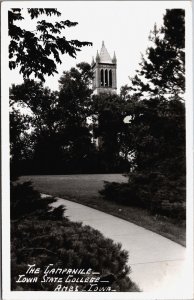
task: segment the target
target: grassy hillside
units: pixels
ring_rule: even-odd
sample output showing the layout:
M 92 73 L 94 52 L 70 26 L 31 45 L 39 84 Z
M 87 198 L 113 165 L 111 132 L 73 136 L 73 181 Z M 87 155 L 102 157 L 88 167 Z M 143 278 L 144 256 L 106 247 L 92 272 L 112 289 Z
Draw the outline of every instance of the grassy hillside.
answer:
M 20 178 L 20 181 L 31 181 L 37 190 L 43 193 L 64 198 L 95 208 L 108 213 L 119 217 L 160 234 L 182 245 L 185 245 L 185 222 L 179 223 L 172 219 L 156 215 L 151 215 L 147 210 L 133 207 L 129 207 L 119 204 L 110 202 L 102 198 L 99 192 L 103 187 L 105 181 L 114 182 L 127 182 L 127 177 L 123 176 L 120 174 L 92 174 L 88 175 L 48 175 L 24 176 Z
M 84 201 L 85 205 L 87 201 L 89 204 L 91 200 L 98 199 L 99 202 L 102 198 L 98 192 L 99 190 L 103 189 L 104 181 L 114 182 L 127 182 L 127 177 L 123 176 L 120 174 L 91 174 L 87 175 L 57 175 L 25 176 L 21 178 L 22 182 L 28 180 L 32 181 L 36 188 L 42 192 L 56 195 L 62 197 L 68 197 L 69 200 L 74 198 L 78 200 Z

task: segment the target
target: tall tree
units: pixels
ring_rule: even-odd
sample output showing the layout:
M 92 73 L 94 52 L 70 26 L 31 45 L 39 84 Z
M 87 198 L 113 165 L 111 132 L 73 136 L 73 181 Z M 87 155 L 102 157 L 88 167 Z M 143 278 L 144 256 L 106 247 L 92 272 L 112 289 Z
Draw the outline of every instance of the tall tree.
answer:
M 128 114 L 128 126 L 133 135 L 132 142 L 132 146 L 134 151 L 133 166 L 133 172 L 129 173 L 129 183 L 126 185 L 107 187 L 104 193 L 114 195 L 119 189 L 120 195 L 116 194 L 120 198 L 125 200 L 125 203 L 131 203 L 145 207 L 155 212 L 163 213 L 169 216 L 184 219 L 185 217 L 185 113 L 184 96 L 185 80 L 184 67 L 185 63 L 184 54 L 185 33 L 184 24 L 184 10 L 178 9 L 167 10 L 164 19 L 164 24 L 160 29 L 154 28 L 150 38 L 153 44 L 148 49 L 141 63 L 136 75 L 131 81 L 131 86 L 122 88 L 122 98 L 127 100 Z
M 82 62 L 82 63 L 77 64 L 76 68 L 71 68 L 70 71 L 65 71 L 61 77 L 59 81 L 60 86 L 59 87 L 59 105 L 63 111 L 64 117 L 66 121 L 65 123 L 74 126 L 78 125 L 79 126 L 83 125 L 86 121 L 87 117 L 90 115 L 92 87 L 91 88 L 92 78 L 92 73 L 91 66 L 87 63 Z
M 136 129 L 135 148 L 137 167 L 143 170 L 148 169 L 161 168 L 169 171 L 170 164 L 173 169 L 173 160 L 180 172 L 184 170 L 185 160 L 185 111 L 184 104 L 185 76 L 184 72 L 185 64 L 185 60 L 184 47 L 185 43 L 184 10 L 180 9 L 166 10 L 164 18 L 164 25 L 159 29 L 155 28 L 151 33 L 150 38 L 152 45 L 147 49 L 145 57 L 143 57 L 140 67 L 132 81 L 131 91 L 133 91 L 133 97 L 137 97 L 132 110 L 133 119 L 131 123 Z
M 123 119 L 126 114 L 126 101 L 116 94 L 111 94 L 105 93 L 98 95 L 94 95 L 92 99 L 93 115 L 93 130 L 94 136 L 98 141 L 98 145 L 99 153 L 101 157 L 101 162 L 104 166 L 104 171 L 108 172 L 117 171 L 122 169 L 122 165 L 125 165 L 125 170 L 127 169 L 128 161 L 128 156 L 130 145 L 130 135 L 128 131 L 128 126 L 123 123 Z
M 42 82 L 36 82 L 32 80 L 25 80 L 23 84 L 19 85 L 13 85 L 10 91 L 10 101 L 13 106 L 19 105 L 24 107 L 31 113 L 28 117 L 28 123 L 31 127 L 30 135 L 32 142 L 32 148 L 34 164 L 33 164 L 35 172 L 53 173 L 74 171 L 76 165 L 80 168 L 87 169 L 89 163 L 91 151 L 95 151 L 91 141 L 91 134 L 89 126 L 87 123 L 87 117 L 91 114 L 90 110 L 91 102 L 91 95 L 92 91 L 90 87 L 92 76 L 90 65 L 86 63 L 80 63 L 76 67 L 64 73 L 60 80 L 60 92 L 53 92 L 49 89 L 44 87 Z M 24 132 L 20 131 L 18 136 L 21 138 Z M 11 130 L 11 136 L 15 133 Z
M 17 109 L 13 107 L 10 113 L 10 157 L 11 175 L 11 179 L 15 180 L 13 179 L 17 178 L 17 176 L 22 174 L 22 168 L 24 164 L 26 159 L 31 159 L 32 157 L 32 142 L 28 133 L 29 127 L 29 120 L 27 116 L 23 114 Z
M 42 82 L 35 82 L 32 80 L 25 80 L 23 84 L 19 85 L 13 85 L 10 91 L 10 103 L 12 106 L 17 108 L 17 116 L 15 113 L 16 109 L 12 109 L 10 113 L 11 120 L 10 135 L 11 148 L 16 149 L 16 144 L 12 142 L 16 126 L 13 122 L 15 119 L 19 122 L 23 124 L 23 127 L 20 126 L 17 132 L 18 140 L 22 140 L 24 136 L 28 135 L 28 143 L 22 144 L 26 148 L 30 148 L 31 155 L 30 159 L 31 161 L 35 159 L 33 166 L 35 171 L 40 171 L 35 169 L 44 165 L 44 168 L 49 169 L 49 159 L 50 161 L 50 169 L 54 164 L 54 157 L 59 158 L 58 142 L 61 132 L 59 129 L 61 123 L 60 114 L 57 108 L 57 92 L 51 92 L 48 88 L 44 88 Z M 23 150 L 23 160 L 29 160 L 29 157 L 25 156 Z M 24 111 L 27 115 L 22 117 L 22 108 L 25 108 Z
M 27 30 L 18 25 L 24 18 L 24 14 L 22 9 L 17 8 L 13 9 L 10 9 L 8 14 L 9 22 L 9 35 L 11 39 L 9 46 L 9 65 L 10 69 L 15 69 L 16 67 L 20 67 L 20 73 L 22 73 L 24 78 L 28 78 L 32 74 L 39 78 L 40 80 L 44 81 L 44 75 L 54 75 L 57 71 L 57 63 L 61 63 L 60 55 L 65 53 L 75 58 L 78 51 L 84 46 L 93 45 L 89 42 L 81 42 L 78 40 L 67 40 L 63 33 L 64 29 L 69 28 L 78 24 L 77 22 L 72 22 L 68 20 L 56 22 L 49 22 L 46 20 L 39 20 L 33 30 Z M 62 14 L 56 9 L 38 9 L 30 8 L 26 10 L 32 20 L 43 15 L 53 17 L 58 17 Z
M 146 55 L 142 57 L 142 61 L 140 64 L 140 68 L 137 72 L 134 78 L 131 78 L 132 85 L 132 89 L 137 96 L 163 96 L 167 99 L 176 96 L 183 100 L 185 88 L 185 16 L 185 11 L 182 9 L 167 9 L 164 18 L 163 26 L 159 30 L 155 24 L 154 29 L 155 30 L 151 31 L 149 39 L 151 43 L 146 52 Z
M 90 158 L 95 149 L 92 143 L 92 139 L 90 127 L 88 123 L 88 117 L 90 117 L 91 113 L 92 77 L 93 76 L 92 72 L 91 67 L 88 63 L 83 62 L 78 64 L 77 64 L 76 68 L 72 68 L 68 71 L 64 72 L 62 76 L 59 81 L 59 108 L 63 117 L 64 122 L 65 126 L 66 137 L 68 137 L 68 146 L 66 149 L 69 158 L 72 162 L 72 169 L 74 168 L 73 164 L 78 166 L 80 168 L 79 172 L 83 170 L 88 168 L 90 163 L 92 166 L 91 158 Z

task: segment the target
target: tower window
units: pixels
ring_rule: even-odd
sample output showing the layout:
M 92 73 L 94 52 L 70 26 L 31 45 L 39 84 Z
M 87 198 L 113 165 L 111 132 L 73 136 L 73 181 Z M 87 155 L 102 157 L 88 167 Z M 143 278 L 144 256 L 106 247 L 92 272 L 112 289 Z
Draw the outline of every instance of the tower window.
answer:
M 101 86 L 104 86 L 104 72 L 102 68 L 101 71 Z
M 112 87 L 112 70 L 109 70 L 109 87 Z
M 106 68 L 105 73 L 105 85 L 107 88 L 108 84 L 108 72 Z

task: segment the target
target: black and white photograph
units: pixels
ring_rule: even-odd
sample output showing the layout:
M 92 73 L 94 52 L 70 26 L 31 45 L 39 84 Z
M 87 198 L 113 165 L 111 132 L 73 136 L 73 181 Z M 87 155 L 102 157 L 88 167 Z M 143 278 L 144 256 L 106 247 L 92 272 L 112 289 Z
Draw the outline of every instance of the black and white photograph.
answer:
M 193 164 L 192 151 L 193 143 L 192 64 L 192 9 L 190 1 L 16 1 L 4 1 L 1 6 L 1 77 L 2 95 L 1 99 L 2 173 L 2 286 L 3 300 L 42 299 L 124 299 L 193 299 Z

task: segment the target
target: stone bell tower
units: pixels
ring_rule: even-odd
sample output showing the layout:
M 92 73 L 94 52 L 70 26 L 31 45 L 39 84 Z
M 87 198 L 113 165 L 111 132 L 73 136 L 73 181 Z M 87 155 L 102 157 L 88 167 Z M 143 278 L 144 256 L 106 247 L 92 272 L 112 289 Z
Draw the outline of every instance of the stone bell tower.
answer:
M 98 50 L 97 52 L 96 59 L 95 61 L 93 57 L 92 63 L 93 77 L 93 86 L 94 94 L 107 93 L 116 93 L 117 91 L 117 81 L 116 76 L 117 62 L 115 52 L 113 58 L 111 58 L 105 46 L 104 41 L 102 43 L 102 47 L 99 55 Z

